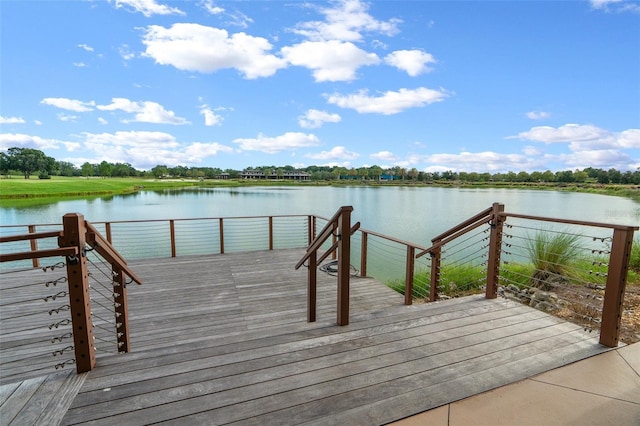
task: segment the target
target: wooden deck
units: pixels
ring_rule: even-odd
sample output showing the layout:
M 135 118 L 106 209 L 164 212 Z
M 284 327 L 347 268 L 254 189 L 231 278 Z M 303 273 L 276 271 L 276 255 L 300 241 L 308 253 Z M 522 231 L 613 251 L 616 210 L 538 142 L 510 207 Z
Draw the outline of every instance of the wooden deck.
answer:
M 124 355 L 102 355 L 94 371 L 80 376 L 67 372 L 21 381 L 17 374 L 0 386 L 0 423 L 5 424 L 178 424 L 182 425 L 239 423 L 261 425 L 316 424 L 383 424 L 544 372 L 608 350 L 579 327 L 523 305 L 502 299 L 488 300 L 478 296 L 404 307 L 401 296 L 369 277 L 351 279 L 351 324 L 344 327 L 335 326 L 335 278 L 319 272 L 318 299 L 318 323 L 306 323 L 306 269 L 295 271 L 292 267 L 302 255 L 301 249 L 258 252 L 129 262 L 131 267 L 144 281 L 144 286 L 128 286 L 132 352 Z

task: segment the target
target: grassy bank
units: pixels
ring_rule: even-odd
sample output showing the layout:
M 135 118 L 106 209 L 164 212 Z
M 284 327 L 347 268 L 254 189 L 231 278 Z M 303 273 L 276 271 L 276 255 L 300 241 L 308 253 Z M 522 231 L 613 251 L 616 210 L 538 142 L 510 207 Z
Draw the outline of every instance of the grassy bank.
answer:
M 44 200 L 34 200 L 38 198 L 58 199 L 65 198 L 91 197 L 132 193 L 141 190 L 158 190 L 194 187 L 220 187 L 257 185 L 264 186 L 320 186 L 324 185 L 339 186 L 396 186 L 470 188 L 500 188 L 583 192 L 628 197 L 640 202 L 640 189 L 634 186 L 624 185 L 513 183 L 507 182 L 471 183 L 442 181 L 430 183 L 406 181 L 380 182 L 373 180 L 310 181 L 230 180 L 212 180 L 166 179 L 122 178 L 95 178 L 61 177 L 55 176 L 51 179 L 25 179 L 16 176 L 9 179 L 0 179 L 0 206 L 12 206 L 17 203 L 25 205 L 30 203 L 39 204 Z

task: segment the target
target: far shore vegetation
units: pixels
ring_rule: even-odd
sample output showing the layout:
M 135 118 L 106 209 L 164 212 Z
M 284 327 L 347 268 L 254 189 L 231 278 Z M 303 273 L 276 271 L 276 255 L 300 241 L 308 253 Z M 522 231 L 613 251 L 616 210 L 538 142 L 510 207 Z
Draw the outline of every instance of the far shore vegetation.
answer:
M 398 167 L 384 168 L 376 165 L 368 167 L 348 168 L 333 166 L 310 166 L 303 168 L 267 166 L 249 167 L 244 170 L 223 169 L 214 167 L 156 166 L 149 170 L 137 170 L 128 164 L 102 162 L 98 164 L 85 163 L 79 168 L 68 162 L 58 161 L 38 150 L 26 148 L 10 148 L 5 152 L 0 152 L 0 206 L 12 206 L 16 204 L 39 204 L 48 199 L 98 197 L 131 193 L 142 190 L 159 190 L 206 187 L 260 185 L 318 185 L 349 186 L 356 185 L 379 186 L 431 186 L 465 188 L 521 188 L 539 190 L 586 192 L 628 197 L 640 202 L 640 168 L 634 171 L 607 170 L 589 167 L 582 170 L 518 172 L 496 173 L 456 172 L 452 171 L 426 172 Z M 255 178 L 256 172 L 260 172 L 261 178 Z

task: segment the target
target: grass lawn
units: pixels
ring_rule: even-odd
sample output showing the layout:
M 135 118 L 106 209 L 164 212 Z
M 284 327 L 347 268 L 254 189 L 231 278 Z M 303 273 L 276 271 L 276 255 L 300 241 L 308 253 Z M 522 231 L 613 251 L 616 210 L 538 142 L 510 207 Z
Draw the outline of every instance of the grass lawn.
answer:
M 35 178 L 27 179 L 15 177 L 0 180 L 0 199 L 10 199 L 40 197 L 65 197 L 101 195 L 128 193 L 143 189 L 161 189 L 187 187 L 202 184 L 196 180 L 161 180 L 141 178 L 99 178 L 61 177 L 55 176 L 50 179 L 41 179 Z M 222 185 L 227 182 L 221 181 L 215 181 Z

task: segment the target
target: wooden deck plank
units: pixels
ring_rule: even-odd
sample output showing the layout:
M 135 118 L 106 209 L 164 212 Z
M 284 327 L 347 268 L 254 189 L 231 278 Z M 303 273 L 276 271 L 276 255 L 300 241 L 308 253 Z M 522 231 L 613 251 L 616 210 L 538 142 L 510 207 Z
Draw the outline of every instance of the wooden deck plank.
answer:
M 352 340 L 341 340 L 330 343 L 303 348 L 294 348 L 289 343 L 283 350 L 276 353 L 255 353 L 253 358 L 240 363 L 234 354 L 218 357 L 202 358 L 202 365 L 197 369 L 188 368 L 181 372 L 175 372 L 175 366 L 158 369 L 158 375 L 155 380 L 156 386 L 152 383 L 154 376 L 153 372 L 146 371 L 140 375 L 144 378 L 144 390 L 148 391 L 198 382 L 215 378 L 231 376 L 239 372 L 269 369 L 281 365 L 286 365 L 288 369 L 301 368 L 292 363 L 299 362 L 305 363 L 308 359 L 314 359 L 313 369 L 321 368 L 320 360 L 332 356 L 331 363 L 339 364 L 344 363 L 358 356 L 359 351 L 363 351 L 368 356 L 375 356 L 422 344 L 428 340 L 439 341 L 476 333 L 488 327 L 496 327 L 498 322 L 503 322 L 501 326 L 541 318 L 537 312 L 515 315 L 505 310 L 491 314 L 493 319 L 482 318 L 486 323 L 478 324 L 472 323 L 469 318 L 463 318 L 455 323 L 451 322 L 444 323 L 435 331 L 433 326 L 418 326 L 397 332 L 381 332 L 377 335 L 353 336 Z M 112 386 L 110 398 L 130 396 L 131 386 Z M 90 403 L 85 401 L 92 392 L 88 392 L 79 396 L 73 406 L 81 406 Z M 134 382 L 140 379 L 129 375 L 129 380 Z M 94 396 L 100 396 L 99 392 L 94 392 Z M 432 335 L 426 338 L 427 333 Z M 124 394 L 119 393 L 126 390 Z
M 144 280 L 143 286 L 128 286 L 132 353 L 121 355 L 101 355 L 96 369 L 72 384 L 65 385 L 71 406 L 55 405 L 66 413 L 60 424 L 146 424 L 157 421 L 172 424 L 220 424 L 234 422 L 246 424 L 379 424 L 394 420 L 544 371 L 607 350 L 576 326 L 549 315 L 511 301 L 474 296 L 427 304 L 403 306 L 403 296 L 370 278 L 353 278 L 351 288 L 351 323 L 345 327 L 335 326 L 336 277 L 318 272 L 318 322 L 306 323 L 306 269 L 292 269 L 303 253 L 299 249 L 135 261 L 128 264 Z M 46 404 L 43 396 L 27 404 L 38 408 L 28 412 L 15 398 L 23 385 L 8 384 L 0 388 L 0 401 L 20 419 L 33 420 Z M 40 330 L 31 334 L 23 331 L 9 337 L 14 360 L 39 347 Z M 14 367 L 13 381 L 26 373 Z
M 213 369 L 221 378 L 204 381 L 202 376 L 194 376 L 197 381 L 181 387 L 175 381 L 175 375 L 165 381 L 164 386 L 174 383 L 167 391 L 152 392 L 147 380 L 142 393 L 137 396 L 127 396 L 125 400 L 114 401 L 118 396 L 109 394 L 110 400 L 103 404 L 90 405 L 87 409 L 87 414 L 93 417 L 101 415 L 112 416 L 119 412 L 127 412 L 138 406 L 150 407 L 193 398 L 198 398 L 203 394 L 217 394 L 210 396 L 219 402 L 223 399 L 225 394 L 240 392 L 244 400 L 253 399 L 256 392 L 267 392 L 271 394 L 338 379 L 344 377 L 345 367 L 352 375 L 360 372 L 373 371 L 389 365 L 401 365 L 409 361 L 422 358 L 427 353 L 432 353 L 434 346 L 442 347 L 444 341 L 450 341 L 453 346 L 487 340 L 489 335 L 500 336 L 505 335 L 505 330 L 487 330 L 485 324 L 476 324 L 464 331 L 470 341 L 466 342 L 460 337 L 447 339 L 447 335 L 451 334 L 451 330 L 431 334 L 427 340 L 419 336 L 386 343 L 370 342 L 370 346 L 363 346 L 363 342 L 355 342 L 344 348 L 342 344 L 336 344 L 334 352 L 321 355 L 312 350 L 290 352 L 283 357 L 271 357 L 260 362 L 252 362 L 231 364 L 229 369 Z M 529 319 L 525 324 L 512 324 L 514 332 L 542 326 Z M 242 401 L 238 395 L 232 396 L 236 404 Z M 321 350 L 325 351 L 330 347 L 322 345 Z M 94 392 L 95 397 L 105 397 Z M 81 395 L 75 403 L 81 403 Z

